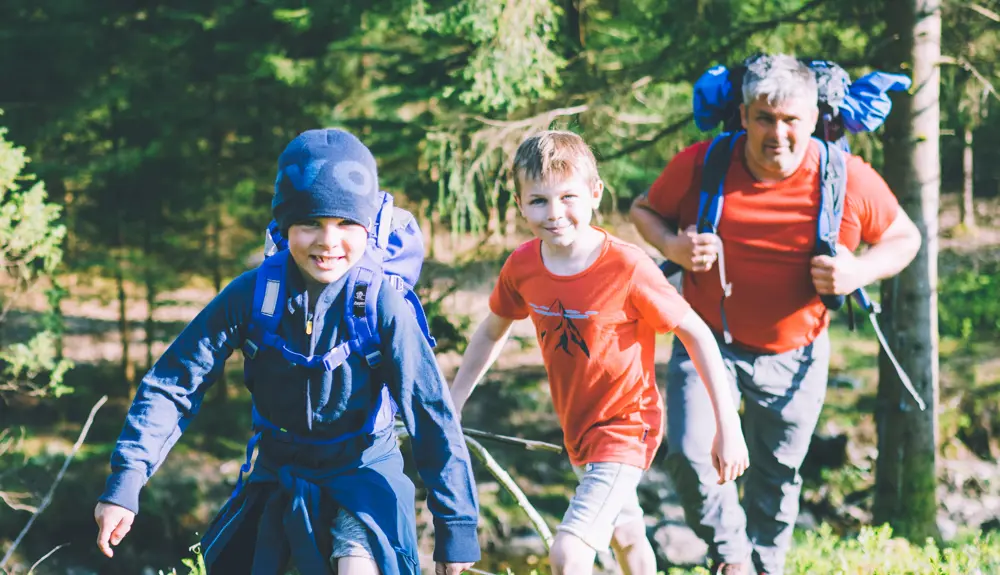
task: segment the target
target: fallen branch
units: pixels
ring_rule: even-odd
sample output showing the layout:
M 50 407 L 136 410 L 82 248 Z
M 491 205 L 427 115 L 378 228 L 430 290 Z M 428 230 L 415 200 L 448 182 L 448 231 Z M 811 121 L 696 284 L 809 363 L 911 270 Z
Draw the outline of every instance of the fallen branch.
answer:
M 71 544 L 67 542 L 59 545 L 54 548 L 48 552 L 44 555 L 37 561 L 31 566 L 27 574 L 30 575 L 34 572 L 35 568 L 57 551 L 62 548 Z
M 63 478 L 72 459 L 80 449 L 98 411 L 109 398 L 105 395 L 100 398 L 97 403 L 93 406 L 77 440 L 52 484 L 38 508 L 14 541 L 0 562 L 0 569 L 4 568 L 18 546 L 35 521 L 51 502 L 56 488 Z
M 467 428 L 463 428 L 463 432 L 466 436 L 480 439 L 484 439 L 517 445 L 521 446 L 530 451 L 540 450 L 553 452 L 559 454 L 563 453 L 563 447 L 561 446 L 541 441 L 525 439 L 503 435 Z
M 470 437 L 466 436 L 466 441 L 472 452 L 509 493 L 513 496 L 518 505 L 526 514 L 543 541 L 546 551 L 549 551 L 553 540 L 553 536 L 549 527 L 513 479 L 479 442 Z
M 510 494 L 525 513 L 537 532 L 540 536 L 547 552 L 550 548 L 554 537 L 549 527 L 513 479 L 482 445 L 472 437 L 470 437 L 469 430 L 463 430 L 465 434 L 465 439 L 470 451 L 487 469 L 493 476 Z M 402 422 L 397 422 L 395 429 L 400 436 L 408 436 L 408 432 Z M 486 432 L 477 432 L 482 434 L 491 435 Z M 545 442 L 533 442 L 541 445 Z

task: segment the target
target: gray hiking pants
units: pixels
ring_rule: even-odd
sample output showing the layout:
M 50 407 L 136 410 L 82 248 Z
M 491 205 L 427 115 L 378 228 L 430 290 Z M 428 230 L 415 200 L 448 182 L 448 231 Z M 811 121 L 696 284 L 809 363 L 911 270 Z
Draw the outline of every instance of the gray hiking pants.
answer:
M 744 402 L 742 421 L 750 458 L 750 466 L 744 477 L 742 507 L 735 483 L 717 484 L 718 476 L 711 463 L 711 450 L 715 432 L 714 416 L 708 394 L 684 346 L 675 339 L 667 377 L 667 419 L 668 451 L 666 463 L 683 505 L 687 522 L 709 546 L 712 560 L 740 564 L 752 559 L 757 571 L 771 575 L 782 573 L 798 512 L 802 480 L 799 474 L 825 398 L 830 352 L 829 334 L 825 330 L 814 342 L 801 348 L 780 354 L 760 354 L 718 341 L 729 374 L 735 398 Z

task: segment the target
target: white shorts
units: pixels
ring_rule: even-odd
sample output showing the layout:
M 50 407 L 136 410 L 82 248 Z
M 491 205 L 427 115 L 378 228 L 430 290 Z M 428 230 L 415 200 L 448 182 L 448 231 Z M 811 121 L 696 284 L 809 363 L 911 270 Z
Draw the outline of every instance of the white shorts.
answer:
M 565 515 L 557 530 L 569 533 L 579 538 L 596 551 L 608 550 L 615 527 L 643 519 L 643 512 L 638 500 L 637 487 L 644 472 L 641 468 L 621 463 L 599 462 L 573 468 L 580 480 Z

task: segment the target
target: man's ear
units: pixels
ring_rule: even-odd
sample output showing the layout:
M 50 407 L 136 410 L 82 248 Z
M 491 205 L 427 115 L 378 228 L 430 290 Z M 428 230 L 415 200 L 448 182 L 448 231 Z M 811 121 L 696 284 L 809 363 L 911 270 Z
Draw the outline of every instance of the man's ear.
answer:
M 741 103 L 739 106 L 741 123 L 742 127 L 744 130 L 748 129 L 749 120 L 748 116 L 749 110 L 746 105 Z

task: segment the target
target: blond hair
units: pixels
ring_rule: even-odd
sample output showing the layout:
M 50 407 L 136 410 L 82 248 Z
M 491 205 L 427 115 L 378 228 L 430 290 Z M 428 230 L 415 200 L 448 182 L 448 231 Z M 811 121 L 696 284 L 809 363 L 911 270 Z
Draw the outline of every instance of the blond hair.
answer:
M 522 142 L 516 151 L 513 163 L 513 171 L 516 191 L 520 196 L 522 180 L 549 181 L 554 178 L 567 178 L 577 175 L 582 177 L 591 185 L 595 185 L 600 181 L 595 157 L 591 149 L 579 135 L 569 131 L 547 130 L 533 135 Z

